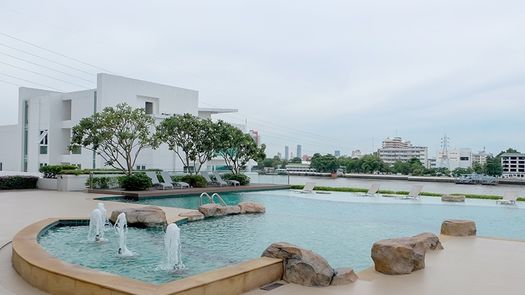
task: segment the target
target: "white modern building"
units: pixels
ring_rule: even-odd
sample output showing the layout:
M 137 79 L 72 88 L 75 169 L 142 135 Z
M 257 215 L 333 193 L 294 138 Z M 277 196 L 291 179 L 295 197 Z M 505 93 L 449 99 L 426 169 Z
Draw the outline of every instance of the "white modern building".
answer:
M 111 107 L 124 102 L 136 108 L 144 108 L 146 112 L 159 121 L 173 114 L 182 114 L 187 113 L 204 118 L 210 118 L 214 114 L 238 111 L 234 109 L 222 109 L 198 108 L 199 96 L 198 91 L 101 73 L 97 75 L 97 85 L 95 89 L 64 93 L 39 89 L 21 87 L 19 91 L 18 123 L 14 125 L 0 126 L 0 135 L 3 139 L 0 148 L 0 170 L 36 172 L 42 165 L 59 164 L 73 164 L 83 168 L 104 168 L 105 164 L 103 159 L 89 150 L 82 148 L 72 151 L 68 150 L 73 126 L 77 124 L 82 118 L 90 116 L 106 107 Z M 183 170 L 183 166 L 174 153 L 164 145 L 156 150 L 144 150 L 140 155 L 136 163 L 136 169 L 156 168 L 171 171 L 178 171 Z
M 448 168 L 449 170 L 453 170 L 457 168 L 468 168 L 472 167 L 473 159 L 472 152 L 470 148 L 462 148 L 458 149 L 453 149 L 445 151 L 438 151 L 436 162 L 437 162 L 437 167 L 442 168 Z
M 500 156 L 501 160 L 502 172 L 502 177 L 509 178 L 525 178 L 525 154 L 519 153 L 505 153 Z
M 423 165 L 428 166 L 428 148 L 421 146 L 413 146 L 410 141 L 405 141 L 400 137 L 394 137 L 385 139 L 382 144 L 382 148 L 378 149 L 378 155 L 381 159 L 381 160 L 387 164 L 393 164 L 398 161 L 406 162 L 413 158 L 417 158 Z

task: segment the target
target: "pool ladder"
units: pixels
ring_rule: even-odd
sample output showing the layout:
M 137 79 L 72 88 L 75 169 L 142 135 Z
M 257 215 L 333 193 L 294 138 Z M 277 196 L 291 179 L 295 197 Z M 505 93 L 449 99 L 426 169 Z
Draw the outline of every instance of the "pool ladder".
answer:
M 208 193 L 204 192 L 200 194 L 200 205 L 203 205 L 203 197 L 207 197 L 207 198 L 211 204 L 215 204 L 214 199 L 216 196 L 219 201 L 219 204 L 223 206 L 227 206 L 227 205 L 223 199 L 218 193 L 214 193 L 210 196 Z

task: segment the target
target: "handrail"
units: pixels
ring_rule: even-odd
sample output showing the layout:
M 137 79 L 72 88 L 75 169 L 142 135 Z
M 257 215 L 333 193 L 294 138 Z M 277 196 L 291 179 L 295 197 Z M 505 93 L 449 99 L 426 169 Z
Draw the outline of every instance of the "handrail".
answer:
M 211 197 L 212 198 L 212 202 L 213 202 L 213 198 L 216 196 L 219 200 L 221 205 L 226 206 L 227 206 L 227 205 L 221 196 L 217 193 L 213 193 Z
M 209 200 L 212 205 L 214 202 L 212 197 L 210 197 L 210 195 L 208 193 L 204 192 L 202 194 L 201 192 L 200 199 L 200 203 L 201 207 L 203 204 L 202 200 L 203 196 L 206 196 Z

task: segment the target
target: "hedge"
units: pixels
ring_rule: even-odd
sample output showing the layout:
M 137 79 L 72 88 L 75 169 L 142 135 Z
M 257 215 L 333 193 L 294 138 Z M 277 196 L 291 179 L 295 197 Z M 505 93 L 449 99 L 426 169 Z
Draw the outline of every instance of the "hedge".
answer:
M 1 176 L 0 179 L 0 190 L 21 189 L 36 189 L 37 185 L 38 177 L 34 176 Z
M 367 192 L 369 189 L 362 188 L 340 187 L 333 187 L 315 186 L 314 190 L 321 191 L 347 192 Z M 494 195 L 469 194 L 468 194 L 454 193 L 451 195 L 463 195 L 467 198 L 474 199 L 482 199 L 497 200 L 502 199 L 502 196 Z M 378 190 L 378 193 L 388 195 L 408 195 L 409 191 Z M 420 195 L 423 196 L 440 197 L 444 194 L 437 193 L 427 192 L 421 192 Z M 291 189 L 303 189 L 304 185 L 291 185 Z M 516 201 L 525 201 L 525 197 L 519 197 Z

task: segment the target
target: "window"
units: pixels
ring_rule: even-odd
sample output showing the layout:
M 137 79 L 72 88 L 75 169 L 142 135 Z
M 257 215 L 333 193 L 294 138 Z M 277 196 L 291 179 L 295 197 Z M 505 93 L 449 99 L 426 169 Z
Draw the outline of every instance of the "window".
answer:
M 71 149 L 71 154 L 81 154 L 81 146 L 72 146 Z
M 42 130 L 41 129 L 39 138 L 40 150 L 40 154 L 47 154 L 48 152 L 48 130 Z
M 1 161 L 0 164 L 0 171 L 3 171 L 3 166 Z
M 469 159 L 469 157 L 460 157 L 460 160 L 463 161 L 468 161 Z
M 145 110 L 146 114 L 153 114 L 153 102 L 145 102 Z
M 63 110 L 63 114 L 62 119 L 65 120 L 71 120 L 72 106 L 72 101 L 70 100 L 65 100 L 62 102 Z

